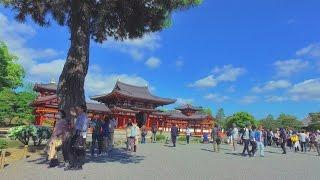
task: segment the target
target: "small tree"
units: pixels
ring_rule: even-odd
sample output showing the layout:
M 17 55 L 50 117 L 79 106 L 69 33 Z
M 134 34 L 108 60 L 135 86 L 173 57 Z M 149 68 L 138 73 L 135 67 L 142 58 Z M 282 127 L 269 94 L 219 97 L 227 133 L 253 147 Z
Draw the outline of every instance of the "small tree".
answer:
M 255 125 L 256 123 L 256 121 L 254 117 L 250 114 L 246 112 L 238 112 L 227 118 L 227 127 L 231 127 L 233 125 L 231 124 L 236 124 L 238 127 L 243 128 L 249 123 L 252 125 Z
M 41 145 L 42 141 L 50 138 L 52 134 L 52 130 L 48 127 L 43 126 L 39 126 L 35 129 L 37 129 L 35 135 L 32 136 L 32 139 L 34 143 L 34 146 L 38 146 Z
M 284 114 L 280 114 L 278 118 L 277 119 L 277 120 L 282 128 L 292 128 L 296 130 L 298 130 L 302 128 L 302 122 L 300 121 L 294 116 L 286 114 L 282 113 Z
M 226 123 L 225 120 L 226 122 L 226 117 L 224 111 L 224 109 L 223 108 L 219 108 L 218 110 L 215 119 L 216 117 L 216 123 L 217 123 L 222 126 L 225 127 Z
M 24 125 L 23 126 L 19 126 L 15 127 L 9 129 L 9 132 L 8 137 L 12 138 L 10 139 L 18 140 L 25 145 L 28 145 L 31 138 L 36 135 L 37 130 L 35 126 L 31 125 L 28 126 Z
M 280 127 L 280 125 L 279 121 L 275 120 L 277 119 L 274 119 L 272 115 L 268 115 L 266 118 L 259 120 L 261 121 L 257 122 L 265 128 L 268 129 L 275 130 L 275 129 Z

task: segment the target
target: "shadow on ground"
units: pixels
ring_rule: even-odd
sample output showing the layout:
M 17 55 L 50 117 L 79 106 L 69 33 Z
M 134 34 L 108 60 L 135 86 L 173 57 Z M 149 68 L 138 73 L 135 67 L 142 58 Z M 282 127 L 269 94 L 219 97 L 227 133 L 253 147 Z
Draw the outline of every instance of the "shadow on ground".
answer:
M 136 155 L 135 153 L 126 151 L 125 149 L 115 149 L 111 152 L 110 152 L 108 156 L 106 155 L 95 157 L 93 157 L 91 156 L 89 151 L 87 151 L 86 159 L 86 163 L 101 163 L 114 162 L 118 162 L 122 164 L 135 164 L 139 163 L 146 158 L 143 156 Z M 39 157 L 39 158 L 27 161 L 28 163 L 32 163 L 42 165 L 49 165 L 49 161 L 47 160 L 46 156 L 43 155 Z
M 114 162 L 118 162 L 122 164 L 130 164 L 134 163 L 135 164 L 139 163 L 146 158 L 144 157 L 146 156 L 140 156 L 133 152 L 129 152 L 124 149 L 115 149 L 111 152 L 110 152 L 108 156 L 91 157 L 87 152 L 87 156 L 86 163 L 94 162 L 95 163 L 101 163 Z

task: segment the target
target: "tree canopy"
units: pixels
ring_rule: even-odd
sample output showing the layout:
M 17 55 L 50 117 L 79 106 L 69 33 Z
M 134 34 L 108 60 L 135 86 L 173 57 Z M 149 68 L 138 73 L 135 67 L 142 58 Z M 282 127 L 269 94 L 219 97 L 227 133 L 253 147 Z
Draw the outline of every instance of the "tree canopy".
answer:
M 22 66 L 21 65 L 17 63 L 18 58 L 14 55 L 10 53 L 7 46 L 2 42 L 0 42 L 0 91 L 4 89 L 4 88 L 13 89 L 21 85 L 22 85 L 24 75 L 24 71 Z
M 80 11 L 86 11 L 84 12 L 89 18 L 89 31 L 92 39 L 98 42 L 102 42 L 109 37 L 112 37 L 116 39 L 121 39 L 142 37 L 147 32 L 155 32 L 169 26 L 171 21 L 171 15 L 174 10 L 183 10 L 200 4 L 203 0 L 103 0 L 99 1 L 95 0 L 85 0 L 81 1 L 75 0 L 61 0 L 57 1 L 47 0 L 0 0 L 6 7 L 11 7 L 16 13 L 16 19 L 21 22 L 24 22 L 29 15 L 32 20 L 41 26 L 48 26 L 51 24 L 50 20 L 53 19 L 61 26 L 65 25 L 71 27 L 74 20 L 74 18 L 81 18 L 72 15 L 76 14 L 80 15 Z M 82 7 L 79 9 L 75 9 L 75 7 Z M 48 18 L 50 14 L 52 18 Z
M 259 123 L 261 125 L 265 128 L 267 129 L 274 130 L 275 130 L 275 129 L 280 127 L 280 122 L 275 119 L 274 118 L 272 115 L 269 115 L 265 118 L 260 120 Z
M 281 113 L 277 119 L 278 123 L 279 121 L 280 126 L 284 128 L 301 129 L 302 127 L 302 122 L 300 121 L 294 116 L 282 113 L 282 115 Z
M 216 121 L 216 123 L 224 127 L 226 123 L 226 121 L 225 123 L 226 117 L 224 111 L 224 109 L 223 108 L 219 108 L 217 112 L 215 117 Z
M 243 128 L 246 127 L 247 124 L 254 125 L 256 124 L 256 120 L 255 120 L 254 116 L 253 116 L 250 114 L 246 112 L 238 112 L 236 113 L 231 116 L 227 118 L 227 122 L 226 126 L 229 127 L 231 127 L 233 123 L 237 125 L 237 127 Z
M 98 0 L 61 0 L 57 1 L 49 0 L 0 0 L 7 8 L 11 8 L 16 14 L 16 19 L 21 22 L 25 22 L 28 17 L 41 26 L 49 26 L 52 20 L 56 21 L 59 25 L 68 27 L 70 32 L 70 46 L 64 67 L 59 79 L 57 94 L 60 100 L 59 107 L 67 112 L 67 118 L 71 118 L 69 108 L 81 105 L 86 105 L 84 91 L 84 83 L 87 73 L 89 64 L 90 38 L 100 43 L 109 38 L 117 40 L 130 39 L 143 37 L 144 34 L 159 31 L 169 26 L 171 21 L 171 16 L 174 11 L 187 9 L 201 3 L 201 0 Z

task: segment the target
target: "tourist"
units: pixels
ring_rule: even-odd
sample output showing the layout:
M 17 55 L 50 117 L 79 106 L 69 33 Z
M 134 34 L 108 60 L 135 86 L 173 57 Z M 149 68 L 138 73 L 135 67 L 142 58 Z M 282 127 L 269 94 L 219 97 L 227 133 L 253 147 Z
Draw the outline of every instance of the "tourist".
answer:
M 296 132 L 293 132 L 292 136 L 290 138 L 294 148 L 294 150 L 296 153 L 299 149 L 299 145 L 300 147 L 299 142 L 299 138 Z
M 103 144 L 105 155 L 109 155 L 109 150 L 111 149 L 109 148 L 110 146 L 108 145 L 112 143 L 109 143 L 109 139 L 111 139 L 110 137 L 109 126 L 109 122 L 110 122 L 108 117 L 105 117 L 105 118 L 101 126 L 103 139 Z
M 151 129 L 152 133 L 152 140 L 154 144 L 156 141 L 156 134 L 158 129 L 157 128 L 156 122 L 155 124 L 154 122 Z
M 118 125 L 118 123 L 117 119 L 115 119 L 113 115 L 110 115 L 109 118 L 109 143 L 108 141 L 109 145 L 109 150 L 110 152 L 113 148 L 114 144 L 114 132 Z
M 145 144 L 146 143 L 147 129 L 145 125 L 143 125 L 140 130 L 141 130 L 141 144 Z
M 190 130 L 189 126 L 187 126 L 186 131 L 186 141 L 188 145 L 190 140 L 191 134 L 191 128 Z
M 178 134 L 178 129 L 176 125 L 177 124 L 173 124 L 173 126 L 171 128 L 171 140 L 173 144 L 173 147 L 176 147 L 176 141 Z
M 287 136 L 286 132 L 284 128 L 281 128 L 279 134 L 279 144 L 280 144 L 283 151 L 283 153 L 281 154 L 286 154 L 286 142 Z
M 135 141 L 134 142 L 134 150 L 132 151 L 136 152 L 137 150 L 137 146 L 139 143 L 139 138 L 141 135 L 140 129 L 136 123 L 133 123 L 132 130 L 131 128 L 132 133 L 131 131 L 131 136 L 134 137 Z
M 315 152 L 316 148 L 316 132 L 311 132 L 309 135 L 310 142 L 309 145 L 309 153 L 313 148 Z
M 257 143 L 255 137 L 256 132 L 257 134 L 256 126 L 254 125 L 253 124 L 252 129 L 249 135 L 250 139 L 250 143 L 252 148 L 250 152 L 251 157 L 252 156 L 255 156 L 255 154 L 257 150 Z
M 80 106 L 76 107 L 77 119 L 75 125 L 75 135 L 73 136 L 72 145 L 73 149 L 72 147 L 73 156 L 70 160 L 70 165 L 66 168 L 67 170 L 72 169 L 77 170 L 81 170 L 83 165 L 85 162 L 85 157 L 86 153 L 85 146 L 86 139 L 88 126 L 88 120 L 86 112 L 86 108 L 85 104 Z
M 234 152 L 236 152 L 236 146 L 239 139 L 239 131 L 237 127 L 236 128 L 236 124 L 233 123 L 232 126 L 233 127 L 231 132 L 231 136 L 233 148 Z
M 95 115 L 89 124 L 89 128 L 90 126 L 92 129 L 92 138 L 91 151 L 91 155 L 93 156 L 95 155 L 94 151 L 95 151 L 96 142 L 98 142 L 98 156 L 102 155 L 101 154 L 103 145 L 102 144 L 103 139 L 102 126 L 102 122 L 99 116 L 97 115 Z
M 319 157 L 320 155 L 320 131 L 318 130 L 317 130 L 315 139 L 317 152 L 318 154 Z
M 263 129 L 261 125 L 260 125 L 257 131 L 255 131 L 255 139 L 257 146 L 260 157 L 264 157 L 264 144 Z
M 126 129 L 127 145 L 127 151 L 129 151 L 133 152 L 134 150 L 135 137 L 133 136 L 132 135 L 132 130 L 133 124 L 131 120 L 132 119 L 129 119 L 127 125 Z
M 280 132 L 278 128 L 275 132 L 276 133 L 272 133 L 274 134 L 272 139 L 274 144 L 274 146 L 275 144 L 277 148 L 280 144 Z
M 299 137 L 301 148 L 301 152 L 306 152 L 307 148 L 307 136 L 304 130 L 303 129 L 301 133 L 299 133 Z
M 246 128 L 244 128 L 242 136 L 242 138 L 241 138 L 243 142 L 244 146 L 243 153 L 242 151 L 242 156 L 246 156 L 245 152 L 247 151 L 247 152 L 249 156 L 251 155 L 250 152 L 249 147 L 250 141 L 251 125 L 249 124 L 248 123 Z
M 211 135 L 213 143 L 213 146 L 214 152 L 218 152 L 220 151 L 221 137 L 219 137 L 220 132 L 218 124 L 215 124 L 214 128 L 212 130 Z
M 264 147 L 266 147 L 268 146 L 268 141 L 267 137 L 268 131 L 265 129 L 263 129 L 262 133 L 263 131 L 263 137 L 264 143 L 263 141 Z
M 74 107 L 71 107 L 70 110 L 70 119 L 67 119 L 68 127 L 68 129 L 65 134 L 65 140 L 62 145 L 62 150 L 63 156 L 65 163 L 69 163 L 68 167 L 70 167 L 71 159 L 73 159 L 74 155 L 73 150 L 73 144 L 74 136 L 75 120 L 77 116 L 76 111 Z
M 55 125 L 51 138 L 48 141 L 49 148 L 48 153 L 48 160 L 50 160 L 49 167 L 55 167 L 59 165 L 59 162 L 57 156 L 57 149 L 61 147 L 65 140 L 65 134 L 68 130 L 68 125 L 66 119 L 65 120 L 66 115 L 65 111 L 61 110 L 59 110 L 58 116 L 59 116 L 58 120 Z

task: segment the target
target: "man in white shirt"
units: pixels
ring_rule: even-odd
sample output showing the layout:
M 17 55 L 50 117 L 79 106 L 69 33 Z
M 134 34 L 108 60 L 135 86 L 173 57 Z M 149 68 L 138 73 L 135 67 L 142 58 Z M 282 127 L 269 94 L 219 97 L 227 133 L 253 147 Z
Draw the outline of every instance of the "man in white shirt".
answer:
M 114 131 L 117 127 L 118 125 L 118 121 L 111 115 L 109 118 L 109 148 L 112 148 L 110 149 L 111 151 L 114 145 Z
M 190 126 L 187 126 L 186 131 L 186 140 L 188 145 L 190 140 L 191 135 L 191 131 L 189 127 Z
M 307 136 L 303 130 L 299 135 L 299 137 L 301 144 L 301 151 L 304 152 L 302 151 L 306 152 L 306 148 L 307 150 L 306 145 L 307 145 L 306 142 Z
M 237 127 L 236 128 L 236 124 L 232 124 L 233 128 L 231 134 L 232 139 L 232 143 L 234 151 L 235 153 L 236 151 L 236 145 L 238 141 L 239 133 L 239 131 Z

